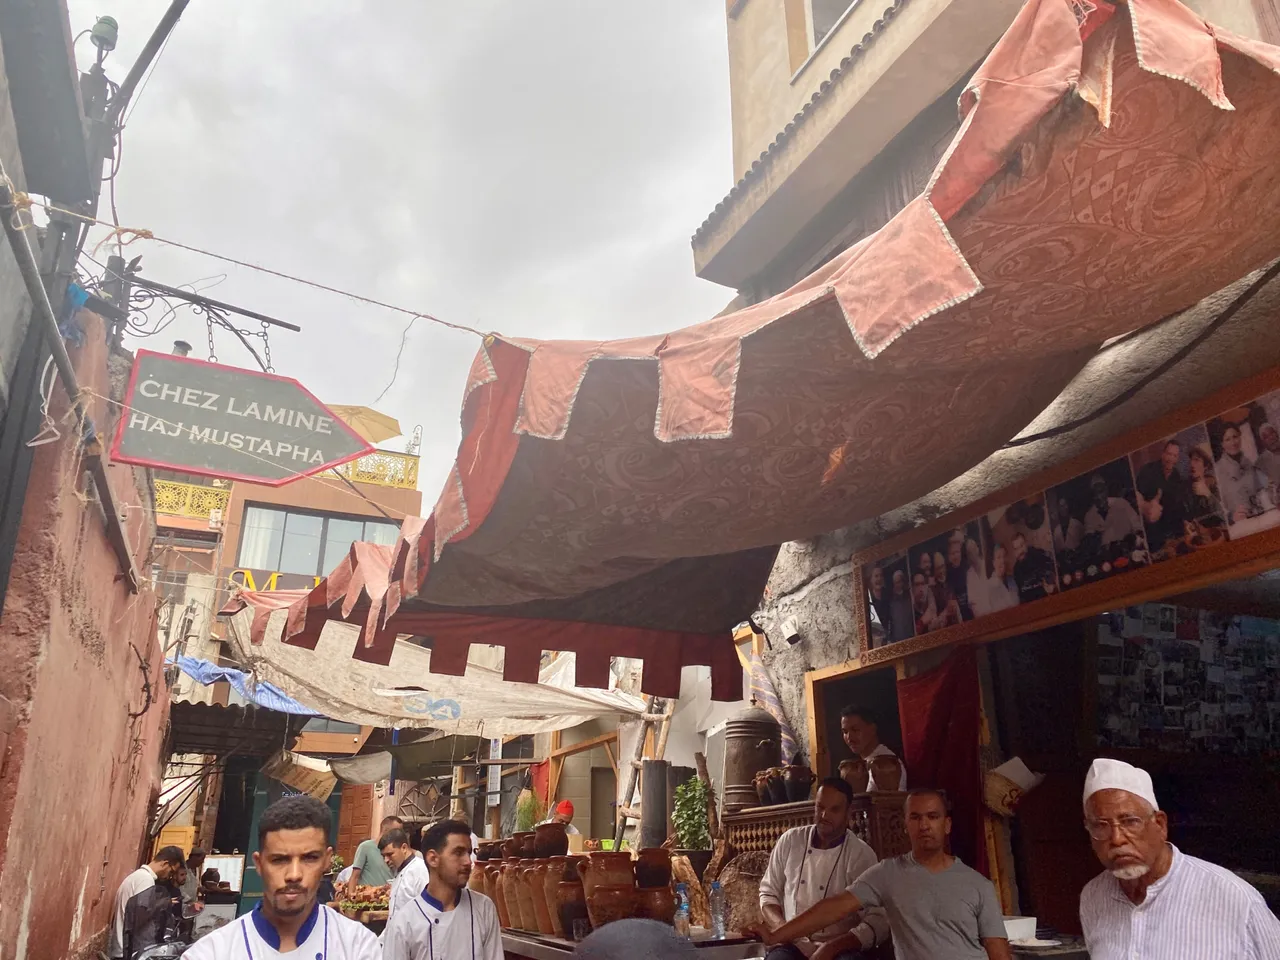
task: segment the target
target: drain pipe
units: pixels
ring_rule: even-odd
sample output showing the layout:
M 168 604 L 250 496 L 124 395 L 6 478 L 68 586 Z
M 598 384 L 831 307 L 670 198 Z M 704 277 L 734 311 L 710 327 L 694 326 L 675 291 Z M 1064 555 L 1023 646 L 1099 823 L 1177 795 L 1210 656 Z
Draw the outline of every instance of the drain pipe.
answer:
M 138 576 L 116 502 L 106 474 L 101 438 L 93 424 L 83 403 L 76 373 L 68 354 L 26 233 L 17 223 L 18 211 L 8 177 L 0 161 L 0 217 L 33 305 L 33 321 L 42 325 L 51 349 L 53 362 L 69 398 L 79 423 L 86 428 L 81 440 L 87 466 L 93 477 L 105 516 L 108 540 L 117 556 L 122 576 L 131 592 L 136 594 L 139 589 Z

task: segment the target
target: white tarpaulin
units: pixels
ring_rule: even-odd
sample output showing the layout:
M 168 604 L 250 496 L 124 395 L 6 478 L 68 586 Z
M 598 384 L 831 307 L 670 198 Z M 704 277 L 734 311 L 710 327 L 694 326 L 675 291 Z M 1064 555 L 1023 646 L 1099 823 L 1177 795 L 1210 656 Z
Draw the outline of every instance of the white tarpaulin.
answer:
M 271 640 L 255 646 L 249 638 L 254 612 L 248 607 L 229 617 L 229 638 L 239 662 L 259 680 L 270 682 L 298 702 L 334 720 L 378 727 L 431 728 L 447 733 L 490 737 L 547 732 L 569 728 L 595 718 L 644 713 L 643 701 L 624 693 L 572 686 L 574 655 L 563 654 L 542 670 L 537 684 L 505 681 L 501 671 L 470 661 L 463 677 L 430 674 L 431 652 L 402 638 L 397 641 L 388 666 L 353 659 L 350 652 L 359 641 L 359 626 L 336 622 L 326 623 L 315 651 Z M 266 636 L 281 636 L 285 609 L 273 612 Z

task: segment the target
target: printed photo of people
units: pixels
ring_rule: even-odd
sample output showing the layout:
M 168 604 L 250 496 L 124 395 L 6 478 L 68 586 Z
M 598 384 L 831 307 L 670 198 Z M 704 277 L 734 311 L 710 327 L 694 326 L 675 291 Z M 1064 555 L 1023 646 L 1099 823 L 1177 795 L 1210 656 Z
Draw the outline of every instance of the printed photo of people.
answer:
M 982 608 L 987 575 L 981 528 L 978 523 L 972 522 L 912 547 L 908 553 L 914 595 L 918 575 L 930 592 L 924 599 L 924 609 L 917 613 L 916 633 L 929 632 L 958 624 L 975 618 L 974 599 Z
M 1207 426 L 1219 491 L 1225 510 L 1231 538 L 1239 538 L 1280 524 L 1280 431 L 1280 390 L 1225 413 L 1208 422 Z
M 1057 591 L 1057 576 L 1053 556 L 1053 541 L 1044 494 L 1039 494 L 987 513 L 986 525 L 990 532 L 992 558 L 989 603 L 996 609 L 1032 601 Z
M 1128 458 L 1120 458 L 1049 490 L 1046 495 L 1053 506 L 1053 546 L 1062 589 L 1073 589 L 1149 563 L 1145 530 L 1137 506 L 1134 477 Z
M 1153 562 L 1167 560 L 1226 540 L 1226 519 L 1220 496 L 1208 432 L 1203 425 L 1197 425 L 1134 452 L 1129 456 L 1136 483 L 1137 503 L 1146 532 L 1148 548 Z
M 915 635 L 915 616 L 906 553 L 897 553 L 878 561 L 863 566 L 863 581 L 868 593 L 868 619 L 871 635 L 871 647 L 876 647 L 910 638 Z

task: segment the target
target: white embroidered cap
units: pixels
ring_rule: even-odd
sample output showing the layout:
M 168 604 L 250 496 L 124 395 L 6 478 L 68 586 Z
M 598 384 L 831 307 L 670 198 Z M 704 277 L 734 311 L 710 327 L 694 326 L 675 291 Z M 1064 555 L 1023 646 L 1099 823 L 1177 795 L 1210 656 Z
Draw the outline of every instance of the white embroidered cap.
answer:
M 1100 790 L 1115 789 L 1125 791 L 1143 799 L 1155 810 L 1160 810 L 1154 791 L 1152 779 L 1148 772 L 1123 761 L 1105 758 L 1099 758 L 1094 760 L 1087 774 L 1084 787 L 1083 800 L 1085 804 L 1092 795 Z

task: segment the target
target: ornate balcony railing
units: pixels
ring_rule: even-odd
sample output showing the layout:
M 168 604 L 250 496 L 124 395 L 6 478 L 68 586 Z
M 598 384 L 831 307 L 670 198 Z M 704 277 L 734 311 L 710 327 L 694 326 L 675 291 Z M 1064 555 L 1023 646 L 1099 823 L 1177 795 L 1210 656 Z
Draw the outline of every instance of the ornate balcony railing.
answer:
M 231 491 L 228 487 L 213 487 L 159 479 L 154 482 L 156 514 L 161 514 L 208 520 L 215 510 L 225 511 Z
M 416 489 L 418 482 L 419 459 L 416 455 L 379 450 L 338 467 L 334 471 L 354 482 L 404 489 Z

